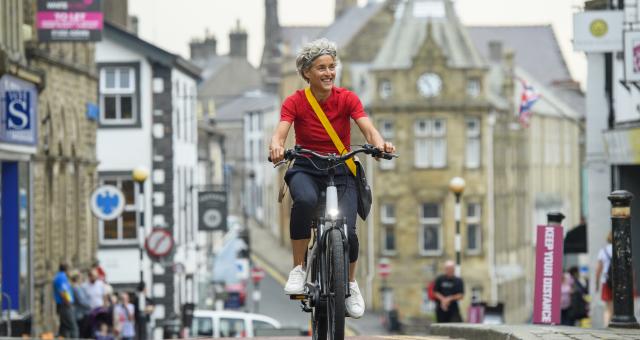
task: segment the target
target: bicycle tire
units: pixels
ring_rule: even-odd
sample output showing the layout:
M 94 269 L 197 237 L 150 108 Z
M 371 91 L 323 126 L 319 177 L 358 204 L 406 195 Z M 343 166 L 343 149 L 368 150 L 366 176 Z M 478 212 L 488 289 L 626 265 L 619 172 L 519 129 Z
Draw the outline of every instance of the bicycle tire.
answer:
M 312 340 L 327 340 L 327 321 L 326 312 L 324 316 L 323 314 L 318 312 L 317 306 L 311 313 L 312 323 Z
M 326 252 L 328 268 L 328 276 L 327 317 L 327 332 L 330 340 L 343 340 L 345 328 L 345 295 L 346 279 L 345 257 L 341 233 L 338 229 L 332 229 L 329 233 L 327 243 L 327 252 Z

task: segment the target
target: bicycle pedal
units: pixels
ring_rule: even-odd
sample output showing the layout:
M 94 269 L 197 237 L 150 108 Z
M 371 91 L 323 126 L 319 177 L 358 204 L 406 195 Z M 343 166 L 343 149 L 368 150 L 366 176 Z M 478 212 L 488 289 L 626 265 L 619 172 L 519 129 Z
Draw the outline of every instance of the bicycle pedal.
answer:
M 306 297 L 306 295 L 302 294 L 292 294 L 290 295 L 289 296 L 290 300 L 304 300 Z

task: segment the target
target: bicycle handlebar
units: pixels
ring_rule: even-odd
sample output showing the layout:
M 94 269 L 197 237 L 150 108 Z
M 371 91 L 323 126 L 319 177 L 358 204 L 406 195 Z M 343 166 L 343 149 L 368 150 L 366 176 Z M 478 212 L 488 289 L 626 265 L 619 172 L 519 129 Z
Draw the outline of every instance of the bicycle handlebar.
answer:
M 373 157 L 378 157 L 389 160 L 395 157 L 399 157 L 395 154 L 387 153 L 382 151 L 370 144 L 364 144 L 361 148 L 353 150 L 343 155 L 332 154 L 324 155 L 308 149 L 305 149 L 297 145 L 292 149 L 286 150 L 284 154 L 284 160 L 275 165 L 276 167 L 281 164 L 287 161 L 293 160 L 294 158 L 303 156 L 304 154 L 311 155 L 324 160 L 331 160 L 337 163 L 343 162 L 359 153 L 364 153 L 372 156 Z M 270 155 L 267 161 L 272 162 Z

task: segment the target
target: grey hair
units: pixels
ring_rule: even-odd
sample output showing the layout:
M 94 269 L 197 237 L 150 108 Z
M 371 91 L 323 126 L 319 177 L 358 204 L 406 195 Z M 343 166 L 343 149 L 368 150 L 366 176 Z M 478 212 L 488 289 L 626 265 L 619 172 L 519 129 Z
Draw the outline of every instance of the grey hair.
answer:
M 310 68 L 314 60 L 323 55 L 328 55 L 332 57 L 336 63 L 338 63 L 337 50 L 336 44 L 325 38 L 321 38 L 305 44 L 298 53 L 296 60 L 296 67 L 299 74 L 304 80 L 308 82 L 308 79 L 304 76 L 304 72 Z

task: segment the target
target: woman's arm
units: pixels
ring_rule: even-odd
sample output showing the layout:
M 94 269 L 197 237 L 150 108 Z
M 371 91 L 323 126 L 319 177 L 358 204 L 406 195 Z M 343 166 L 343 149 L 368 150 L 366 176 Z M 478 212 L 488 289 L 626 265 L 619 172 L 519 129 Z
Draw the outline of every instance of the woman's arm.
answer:
M 271 143 L 269 147 L 269 154 L 271 159 L 274 164 L 282 160 L 284 156 L 284 144 L 288 135 L 288 133 L 292 124 L 287 121 L 280 121 L 276 128 L 271 140 Z
M 597 263 L 595 273 L 595 277 L 596 291 L 599 291 L 600 289 L 600 279 L 603 269 L 603 264 L 601 260 L 598 260 Z
M 369 117 L 363 117 L 356 120 L 356 123 L 360 129 L 366 139 L 367 143 L 371 144 L 384 152 L 391 153 L 395 152 L 395 146 L 390 142 L 385 142 L 384 140 L 378 131 L 374 126 Z

